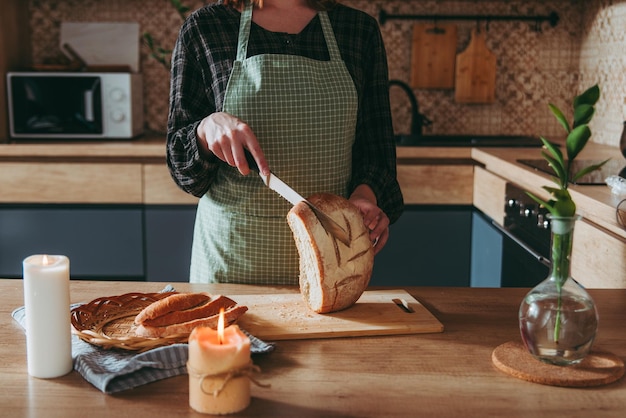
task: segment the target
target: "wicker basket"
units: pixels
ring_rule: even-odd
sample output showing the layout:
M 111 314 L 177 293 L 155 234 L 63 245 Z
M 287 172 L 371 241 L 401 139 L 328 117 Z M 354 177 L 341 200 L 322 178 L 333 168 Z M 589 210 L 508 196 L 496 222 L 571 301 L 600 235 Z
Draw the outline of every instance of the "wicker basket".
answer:
M 140 337 L 135 334 L 136 326 L 134 322 L 135 317 L 139 312 L 152 303 L 178 292 L 164 292 L 162 293 L 131 293 L 115 296 L 100 297 L 88 303 L 77 307 L 71 310 L 71 323 L 73 328 L 72 332 L 84 341 L 106 349 L 116 348 L 125 350 L 142 352 L 154 348 L 171 344 L 187 342 L 189 334 L 181 334 L 158 338 L 150 338 Z

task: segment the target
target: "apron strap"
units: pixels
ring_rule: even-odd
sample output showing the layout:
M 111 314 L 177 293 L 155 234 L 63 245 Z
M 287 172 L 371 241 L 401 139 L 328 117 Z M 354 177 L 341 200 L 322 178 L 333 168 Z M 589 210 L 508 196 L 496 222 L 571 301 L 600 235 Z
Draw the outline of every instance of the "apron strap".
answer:
M 326 11 L 322 11 L 317 14 L 319 15 L 324 35 L 329 53 L 331 61 L 341 61 L 341 56 L 332 27 L 330 20 Z
M 240 21 L 240 27 L 238 39 L 237 54 L 236 60 L 242 62 L 247 58 L 247 50 L 251 26 L 253 6 L 252 2 L 248 1 L 244 9 L 241 14 Z M 326 11 L 320 11 L 318 14 L 331 61 L 341 61 L 341 56 L 328 15 Z
M 252 1 L 247 1 L 244 9 L 241 14 L 240 21 L 240 28 L 238 37 L 237 56 L 236 60 L 242 62 L 246 59 L 247 55 L 247 50 L 250 31 L 251 26 L 253 6 Z

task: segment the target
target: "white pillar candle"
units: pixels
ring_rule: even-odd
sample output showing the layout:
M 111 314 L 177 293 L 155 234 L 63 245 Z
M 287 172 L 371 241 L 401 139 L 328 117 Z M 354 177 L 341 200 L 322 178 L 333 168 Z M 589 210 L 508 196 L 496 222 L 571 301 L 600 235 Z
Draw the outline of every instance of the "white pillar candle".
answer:
M 26 258 L 23 262 L 23 283 L 24 287 L 26 335 L 28 373 L 32 376 L 39 378 L 51 378 L 61 376 L 70 372 L 73 369 L 71 347 L 70 300 L 69 289 L 69 258 L 59 255 L 33 255 Z
M 219 332 L 208 327 L 197 327 L 191 333 L 189 339 L 189 355 L 187 364 L 189 377 L 189 399 L 190 405 L 195 411 L 211 414 L 226 414 L 238 412 L 246 408 L 250 402 L 250 381 L 249 374 L 252 366 L 250 354 L 250 339 L 241 331 L 236 324 L 223 329 L 223 337 L 221 343 L 217 333 Z

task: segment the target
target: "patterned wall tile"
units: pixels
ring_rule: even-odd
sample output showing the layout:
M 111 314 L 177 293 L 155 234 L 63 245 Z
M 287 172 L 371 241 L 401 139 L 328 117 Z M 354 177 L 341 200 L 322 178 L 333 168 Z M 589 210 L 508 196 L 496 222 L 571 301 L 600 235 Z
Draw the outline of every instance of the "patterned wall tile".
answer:
M 434 122 L 423 131 L 429 134 L 468 134 L 543 135 L 548 137 L 562 134 L 562 130 L 547 109 L 548 102 L 567 107 L 572 96 L 595 82 L 600 83 L 603 95 L 592 125 L 594 141 L 614 145 L 618 144 L 623 121 L 622 109 L 626 92 L 626 0 L 554 0 L 550 1 L 482 0 L 343 0 L 346 4 L 362 10 L 377 18 L 381 10 L 391 14 L 432 15 L 546 15 L 555 10 L 559 15 L 559 21 L 555 28 L 544 22 L 538 32 L 535 23 L 516 21 L 480 22 L 481 27 L 487 30 L 487 45 L 497 57 L 496 103 L 467 105 L 454 102 L 454 90 L 414 89 L 421 111 Z M 65 21 L 139 22 L 141 31 L 149 31 L 161 46 L 171 49 L 182 21 L 167 0 L 30 0 L 33 63 L 54 63 L 63 59 L 58 47 L 60 24 Z M 166 128 L 169 87 L 169 71 L 149 57 L 146 48 L 141 47 L 141 70 L 144 76 L 145 116 L 147 129 L 163 133 Z M 389 20 L 380 26 L 388 54 L 390 78 L 409 81 L 411 68 L 411 47 L 413 20 Z M 392 89 L 391 94 L 394 128 L 398 132 L 408 132 L 411 118 L 406 97 L 399 89 Z M 450 22 L 458 25 L 457 53 L 463 51 L 469 43 L 471 31 L 478 23 L 470 20 Z M 187 0 L 186 4 L 194 8 L 211 1 Z

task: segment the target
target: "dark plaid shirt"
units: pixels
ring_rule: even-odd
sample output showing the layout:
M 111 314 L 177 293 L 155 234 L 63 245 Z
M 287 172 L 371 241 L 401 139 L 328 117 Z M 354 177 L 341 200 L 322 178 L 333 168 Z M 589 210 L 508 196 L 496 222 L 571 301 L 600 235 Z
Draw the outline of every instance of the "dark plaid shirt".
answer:
M 189 16 L 181 28 L 172 56 L 170 106 L 168 122 L 167 149 L 168 166 L 175 181 L 184 191 L 199 197 L 205 194 L 210 186 L 220 162 L 217 158 L 207 158 L 200 155 L 195 134 L 198 123 L 209 114 L 221 111 L 227 84 L 236 56 L 240 14 L 237 10 L 218 2 L 200 9 Z M 342 57 L 351 75 L 358 93 L 358 115 L 355 141 L 353 147 L 353 169 L 350 191 L 360 184 L 368 184 L 376 194 L 379 206 L 393 222 L 399 218 L 403 208 L 403 199 L 396 177 L 396 157 L 391 120 L 386 53 L 376 20 L 363 12 L 338 4 L 328 13 Z M 248 49 L 249 56 L 267 53 L 300 55 L 317 60 L 330 60 L 319 18 L 315 17 L 298 35 L 270 32 L 252 23 Z

